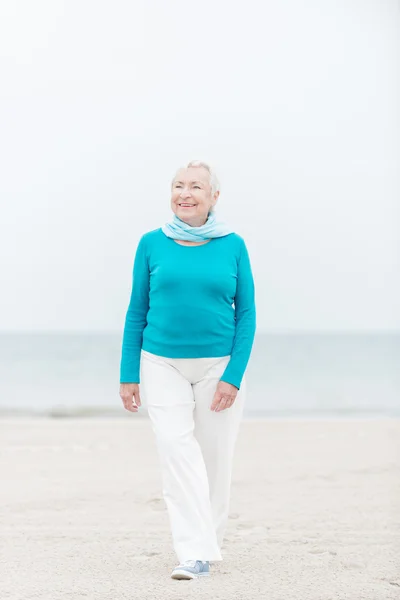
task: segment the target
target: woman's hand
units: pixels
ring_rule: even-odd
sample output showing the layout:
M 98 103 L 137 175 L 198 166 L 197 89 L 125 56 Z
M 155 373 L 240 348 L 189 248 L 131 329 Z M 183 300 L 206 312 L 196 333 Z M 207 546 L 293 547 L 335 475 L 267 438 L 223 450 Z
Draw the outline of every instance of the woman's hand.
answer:
M 120 396 L 123 402 L 125 409 L 132 412 L 138 412 L 138 409 L 141 405 L 140 395 L 139 388 L 139 384 L 135 383 L 122 383 L 120 386 Z
M 213 401 L 211 405 L 211 410 L 217 412 L 221 411 L 232 406 L 236 398 L 238 392 L 238 388 L 233 385 L 223 381 L 219 381 L 214 397 Z

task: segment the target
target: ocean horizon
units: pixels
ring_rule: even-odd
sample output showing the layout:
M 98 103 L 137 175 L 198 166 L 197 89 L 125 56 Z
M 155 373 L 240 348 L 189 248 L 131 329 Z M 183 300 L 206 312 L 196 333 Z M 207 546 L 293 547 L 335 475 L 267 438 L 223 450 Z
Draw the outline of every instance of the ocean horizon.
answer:
M 350 333 L 261 333 L 256 335 L 252 353 L 246 373 L 247 391 L 244 418 L 291 418 L 400 417 L 400 333 Z M 0 417 L 27 416 L 60 418 L 65 417 L 133 417 L 123 406 L 119 394 L 119 368 L 122 333 L 0 333 Z M 148 417 L 144 406 L 133 418 Z

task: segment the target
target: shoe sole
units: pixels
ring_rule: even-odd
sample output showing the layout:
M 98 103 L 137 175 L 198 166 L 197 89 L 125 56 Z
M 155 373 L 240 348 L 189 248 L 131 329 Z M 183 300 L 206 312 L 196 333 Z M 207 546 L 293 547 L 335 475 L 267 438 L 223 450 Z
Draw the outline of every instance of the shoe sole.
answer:
M 175 571 L 171 576 L 172 579 L 181 580 L 188 580 L 195 579 L 200 577 L 209 576 L 210 574 L 211 573 L 207 572 L 197 574 L 193 574 L 183 571 Z

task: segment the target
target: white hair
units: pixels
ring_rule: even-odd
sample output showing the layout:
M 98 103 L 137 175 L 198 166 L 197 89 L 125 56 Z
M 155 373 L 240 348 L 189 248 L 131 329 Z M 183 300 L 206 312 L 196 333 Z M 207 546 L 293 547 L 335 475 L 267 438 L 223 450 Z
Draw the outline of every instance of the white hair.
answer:
M 212 194 L 220 190 L 220 185 L 216 174 L 210 165 L 202 161 L 196 160 L 190 162 L 185 166 L 180 168 L 203 168 L 208 171 L 209 175 L 209 182 L 211 189 Z M 176 172 L 178 173 L 180 169 Z M 175 180 L 176 174 L 174 178 Z

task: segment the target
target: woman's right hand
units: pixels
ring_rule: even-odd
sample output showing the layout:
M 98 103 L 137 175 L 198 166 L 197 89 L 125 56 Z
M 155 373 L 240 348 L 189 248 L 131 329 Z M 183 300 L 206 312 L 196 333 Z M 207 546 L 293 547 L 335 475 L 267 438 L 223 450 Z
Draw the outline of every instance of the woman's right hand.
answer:
M 121 383 L 120 386 L 120 396 L 123 402 L 125 409 L 132 412 L 138 412 L 138 409 L 141 405 L 139 386 L 139 384 L 135 383 Z

